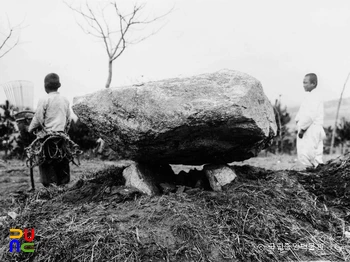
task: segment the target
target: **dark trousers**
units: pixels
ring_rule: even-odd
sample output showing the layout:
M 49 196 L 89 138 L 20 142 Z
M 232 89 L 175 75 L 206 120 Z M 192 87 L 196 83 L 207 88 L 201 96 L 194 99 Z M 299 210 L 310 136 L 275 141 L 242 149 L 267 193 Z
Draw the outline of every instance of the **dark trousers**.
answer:
M 46 187 L 48 187 L 51 183 L 55 183 L 57 185 L 68 184 L 70 180 L 70 170 L 69 163 L 68 159 L 64 158 L 63 160 L 59 162 L 55 160 L 44 162 L 41 166 L 40 164 L 39 168 L 41 183 Z

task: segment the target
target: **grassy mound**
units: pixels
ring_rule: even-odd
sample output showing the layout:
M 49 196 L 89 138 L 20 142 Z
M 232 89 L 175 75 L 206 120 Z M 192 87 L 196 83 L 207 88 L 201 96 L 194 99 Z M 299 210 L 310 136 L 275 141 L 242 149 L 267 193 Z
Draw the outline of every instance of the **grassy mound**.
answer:
M 122 168 L 110 167 L 89 175 L 84 176 L 70 188 L 55 187 L 41 190 L 17 201 L 21 204 L 18 218 L 5 220 L 0 230 L 2 237 L 0 241 L 0 261 L 183 261 L 292 261 L 325 259 L 333 261 L 350 261 L 350 242 L 343 236 L 344 222 L 338 215 L 326 207 L 315 195 L 306 190 L 307 182 L 302 174 L 286 171 L 275 172 L 248 166 L 236 167 L 239 178 L 222 192 L 214 192 L 191 189 L 184 192 L 152 197 L 141 195 L 137 191 L 123 187 Z M 35 253 L 8 253 L 10 227 L 21 228 L 35 228 Z M 299 183 L 299 179 L 304 179 L 304 186 Z
M 350 153 L 349 153 L 336 159 L 330 161 L 325 165 L 321 167 L 317 170 L 308 174 L 301 173 L 297 174 L 299 182 L 304 185 L 306 189 L 316 195 L 318 199 L 324 202 L 329 206 L 336 207 L 341 209 L 349 213 L 345 214 L 347 219 L 350 223 Z

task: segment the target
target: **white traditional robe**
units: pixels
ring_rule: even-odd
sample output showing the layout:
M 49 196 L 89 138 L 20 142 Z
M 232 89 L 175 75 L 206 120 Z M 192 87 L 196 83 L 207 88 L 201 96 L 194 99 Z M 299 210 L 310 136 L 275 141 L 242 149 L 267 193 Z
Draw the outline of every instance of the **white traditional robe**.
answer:
M 317 88 L 316 88 L 310 92 L 305 92 L 305 98 L 301 105 L 298 113 L 295 119 L 297 123 L 298 133 L 302 129 L 306 131 L 301 139 L 297 136 L 297 148 L 298 158 L 301 163 L 308 166 L 312 166 L 316 167 L 323 162 L 322 155 L 323 157 L 323 141 L 325 137 L 325 133 L 323 127 L 324 108 L 322 99 L 321 99 Z

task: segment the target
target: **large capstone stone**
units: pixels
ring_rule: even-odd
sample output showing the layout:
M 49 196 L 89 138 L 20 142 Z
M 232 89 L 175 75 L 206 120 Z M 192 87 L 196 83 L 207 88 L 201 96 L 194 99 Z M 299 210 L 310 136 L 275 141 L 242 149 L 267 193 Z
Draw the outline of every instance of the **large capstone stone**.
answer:
M 97 133 L 117 154 L 120 159 L 130 159 L 140 162 L 199 165 L 207 163 L 229 163 L 235 161 L 241 161 L 257 155 L 257 153 L 267 146 L 276 133 L 276 124 L 272 106 L 263 91 L 261 83 L 256 79 L 244 73 L 230 70 L 222 70 L 217 72 L 185 78 L 176 78 L 146 83 L 139 85 L 106 89 L 74 99 L 73 110 L 80 120 Z

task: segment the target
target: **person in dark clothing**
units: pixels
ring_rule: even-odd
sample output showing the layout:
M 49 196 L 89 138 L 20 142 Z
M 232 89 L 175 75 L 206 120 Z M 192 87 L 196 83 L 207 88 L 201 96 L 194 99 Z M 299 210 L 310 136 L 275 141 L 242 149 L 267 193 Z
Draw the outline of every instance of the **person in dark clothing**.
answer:
M 34 132 L 38 138 L 28 147 L 27 154 L 32 157 L 37 152 L 41 150 L 34 150 L 41 147 L 43 148 L 41 155 L 31 158 L 37 161 L 35 164 L 39 165 L 39 169 L 41 181 L 44 186 L 48 186 L 52 183 L 56 183 L 58 185 L 67 184 L 70 180 L 70 170 L 69 163 L 71 160 L 69 153 L 67 156 L 67 146 L 72 142 L 69 138 L 67 134 L 70 124 L 70 109 L 68 99 L 58 93 L 58 89 L 61 85 L 58 74 L 52 73 L 46 76 L 44 80 L 44 84 L 47 95 L 39 100 L 35 114 L 28 129 L 30 133 Z

